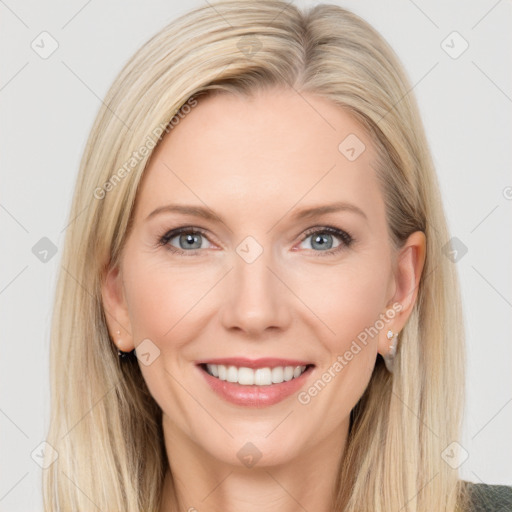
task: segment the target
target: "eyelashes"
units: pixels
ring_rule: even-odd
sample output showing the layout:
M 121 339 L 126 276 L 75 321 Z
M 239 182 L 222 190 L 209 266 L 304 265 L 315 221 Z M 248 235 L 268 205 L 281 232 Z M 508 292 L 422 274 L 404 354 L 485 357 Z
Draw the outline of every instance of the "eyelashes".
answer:
M 182 249 L 172 246 L 169 242 L 174 238 L 185 234 L 190 236 L 186 237 L 187 242 L 193 242 L 194 238 L 193 237 L 197 238 L 197 236 L 207 238 L 206 232 L 200 228 L 190 226 L 188 227 L 182 227 L 171 230 L 167 232 L 162 236 L 159 239 L 158 245 L 165 247 L 172 252 L 183 254 L 196 253 L 199 249 L 194 248 L 191 250 L 186 250 Z
M 305 249 L 313 252 L 315 256 L 327 256 L 336 254 L 349 248 L 355 241 L 352 235 L 344 230 L 331 226 L 318 226 L 305 231 L 299 243 L 301 244 L 311 238 L 310 248 Z M 190 256 L 196 255 L 209 247 L 201 247 L 204 241 L 210 243 L 207 232 L 201 228 L 193 226 L 183 226 L 171 230 L 158 237 L 157 247 L 163 247 L 171 252 L 179 255 Z M 177 246 L 182 244 L 189 248 L 185 249 L 171 244 L 170 242 L 178 237 Z M 313 249 L 319 245 L 329 248 L 318 250 Z M 339 244 L 334 246 L 336 238 Z
M 334 249 L 329 248 L 328 250 L 314 251 L 320 255 L 327 254 L 332 254 L 348 248 L 353 244 L 354 238 L 347 232 L 338 228 L 327 226 L 311 228 L 305 232 L 303 238 L 301 239 L 301 243 L 311 237 L 314 243 L 319 244 L 321 240 L 325 240 L 325 237 L 317 235 L 324 235 L 326 234 L 330 237 L 337 237 L 340 241 L 339 245 L 334 247 Z

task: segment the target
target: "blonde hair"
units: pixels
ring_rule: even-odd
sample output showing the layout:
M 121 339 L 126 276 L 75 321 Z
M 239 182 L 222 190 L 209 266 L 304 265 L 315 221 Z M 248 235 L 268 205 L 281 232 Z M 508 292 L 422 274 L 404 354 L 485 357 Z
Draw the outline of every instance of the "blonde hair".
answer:
M 51 418 L 47 440 L 59 453 L 57 461 L 43 472 L 45 510 L 88 510 L 95 507 L 103 511 L 155 511 L 159 508 L 165 471 L 168 467 L 161 422 L 161 412 L 146 386 L 136 361 L 121 365 L 106 326 L 100 288 L 106 269 L 117 265 L 128 233 L 138 186 L 156 142 L 149 142 L 170 131 L 183 112 L 184 106 L 211 92 L 248 95 L 260 88 L 287 87 L 324 97 L 350 112 L 367 130 L 378 152 L 377 175 L 382 187 L 393 246 L 399 248 L 411 233 L 421 229 L 427 238 L 427 255 L 414 309 L 401 334 L 393 376 L 386 369 L 379 355 L 369 386 L 353 411 L 345 454 L 340 464 L 333 511 L 418 512 L 466 510 L 463 481 L 442 457 L 443 450 L 460 436 L 465 376 L 464 330 L 457 273 L 442 248 L 450 239 L 433 164 L 412 89 L 396 55 L 374 28 L 352 13 L 335 5 L 319 5 L 303 12 L 282 1 L 235 1 L 218 2 L 189 12 L 161 30 L 132 57 L 115 80 L 97 116 L 83 156 L 72 205 L 59 276 L 51 334 Z

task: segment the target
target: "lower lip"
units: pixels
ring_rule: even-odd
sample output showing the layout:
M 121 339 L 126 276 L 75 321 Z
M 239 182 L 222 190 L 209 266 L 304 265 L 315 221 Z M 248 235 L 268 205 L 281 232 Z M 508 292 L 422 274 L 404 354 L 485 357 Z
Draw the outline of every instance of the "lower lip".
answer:
M 273 384 L 265 386 L 249 385 L 243 385 L 221 380 L 212 376 L 199 366 L 198 368 L 214 392 L 227 401 L 238 406 L 259 407 L 264 407 L 273 405 L 278 403 L 299 390 L 304 384 L 314 367 L 308 367 L 304 373 L 299 377 L 277 384 Z

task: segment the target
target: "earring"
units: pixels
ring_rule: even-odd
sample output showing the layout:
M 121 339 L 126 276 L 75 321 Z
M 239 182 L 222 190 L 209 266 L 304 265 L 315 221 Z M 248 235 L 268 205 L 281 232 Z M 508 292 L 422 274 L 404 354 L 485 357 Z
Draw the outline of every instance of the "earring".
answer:
M 387 354 L 383 356 L 385 363 L 386 367 L 390 373 L 393 373 L 394 361 L 396 353 L 398 337 L 399 332 L 394 334 L 392 330 L 388 330 L 387 334 L 387 338 L 390 342 L 389 350 Z
M 133 350 L 129 352 L 125 352 L 118 349 L 118 353 L 119 359 L 123 361 L 126 360 L 130 359 L 131 355 L 134 354 L 134 350 Z
M 134 348 L 132 351 L 128 352 L 120 351 L 122 350 L 118 349 L 118 356 L 121 361 L 124 361 L 129 359 L 132 354 L 134 354 Z M 119 336 L 121 334 L 120 330 L 117 330 L 116 333 Z M 121 341 L 119 337 L 118 343 L 119 342 Z

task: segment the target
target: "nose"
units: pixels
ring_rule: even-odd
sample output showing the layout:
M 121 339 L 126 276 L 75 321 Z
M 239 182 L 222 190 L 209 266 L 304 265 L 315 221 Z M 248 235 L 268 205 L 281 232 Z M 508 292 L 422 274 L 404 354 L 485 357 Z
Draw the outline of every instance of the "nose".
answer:
M 291 293 L 286 287 L 283 280 L 270 256 L 270 251 L 265 251 L 254 261 L 250 263 L 235 254 L 234 267 L 225 283 L 226 290 L 221 312 L 221 320 L 224 327 L 232 331 L 241 331 L 252 337 L 260 336 L 272 331 L 283 331 L 290 325 L 292 318 L 292 312 Z

